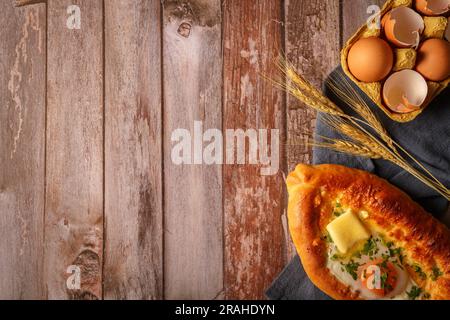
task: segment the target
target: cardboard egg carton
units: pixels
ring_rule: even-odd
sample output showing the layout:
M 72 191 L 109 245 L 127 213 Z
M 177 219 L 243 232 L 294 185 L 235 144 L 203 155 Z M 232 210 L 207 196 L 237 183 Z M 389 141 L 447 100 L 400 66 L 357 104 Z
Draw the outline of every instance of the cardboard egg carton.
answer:
M 431 102 L 436 97 L 447 87 L 450 81 L 450 77 L 443 81 L 439 82 L 427 81 L 428 87 L 428 95 L 421 109 L 408 113 L 403 114 L 394 112 L 384 105 L 382 94 L 383 82 L 364 83 L 355 78 L 351 73 L 347 64 L 347 60 L 350 49 L 355 42 L 362 38 L 373 37 L 378 37 L 385 38 L 382 30 L 377 28 L 371 29 L 365 23 L 347 42 L 341 52 L 341 62 L 343 69 L 347 76 L 351 78 L 378 106 L 382 110 L 393 120 L 399 122 L 408 122 L 414 120 Z M 443 39 L 444 37 L 448 22 L 448 18 L 443 16 L 431 17 L 425 16 L 420 13 L 424 19 L 425 28 L 421 38 L 421 42 L 430 38 L 436 38 Z M 416 62 L 416 50 L 412 48 L 397 48 L 389 42 L 393 50 L 395 62 L 391 72 L 385 80 L 394 72 L 406 69 L 414 69 Z M 381 11 L 381 18 L 391 10 L 399 6 L 407 6 L 414 9 L 413 0 L 388 0 L 383 7 Z

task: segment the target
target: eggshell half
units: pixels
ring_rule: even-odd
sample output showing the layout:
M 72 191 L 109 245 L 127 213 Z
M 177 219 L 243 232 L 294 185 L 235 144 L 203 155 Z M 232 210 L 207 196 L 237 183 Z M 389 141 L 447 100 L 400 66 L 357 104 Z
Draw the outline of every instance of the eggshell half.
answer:
M 389 41 L 398 47 L 403 48 L 417 48 L 420 42 L 420 37 L 425 27 L 423 18 L 419 14 L 409 7 L 401 6 L 391 10 L 383 19 L 382 24 L 383 24 L 386 37 Z
M 446 14 L 450 9 L 450 0 L 416 0 L 416 9 L 423 14 L 431 16 L 437 16 Z
M 428 93 L 428 86 L 425 79 L 417 72 L 412 70 L 402 70 L 391 75 L 384 84 L 383 91 L 383 98 L 386 105 L 393 111 L 399 113 L 408 113 L 419 109 L 426 100 Z

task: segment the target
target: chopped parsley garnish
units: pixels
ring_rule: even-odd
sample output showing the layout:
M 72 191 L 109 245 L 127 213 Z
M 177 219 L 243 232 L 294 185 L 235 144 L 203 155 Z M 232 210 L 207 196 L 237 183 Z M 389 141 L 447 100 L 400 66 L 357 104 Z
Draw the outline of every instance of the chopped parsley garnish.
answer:
M 381 256 L 383 260 L 389 260 L 390 256 L 389 254 L 382 253 Z
M 389 248 L 389 253 L 392 258 L 396 256 L 400 262 L 401 263 L 403 264 L 403 259 L 402 248 L 394 248 L 391 246 L 387 248 Z
M 336 202 L 336 203 L 333 210 L 333 215 L 337 217 L 341 216 L 344 212 L 344 211 L 341 204 L 338 202 Z
M 385 289 L 385 287 L 387 283 L 388 275 L 387 273 L 382 273 L 380 277 L 381 283 L 381 288 L 384 289 Z
M 329 233 L 327 232 L 322 238 L 323 240 L 329 243 L 333 243 L 333 241 Z
M 393 289 L 392 285 L 388 283 L 388 279 L 389 277 L 388 273 L 384 272 L 383 272 L 380 277 L 381 283 L 381 288 L 387 291 L 392 291 Z
M 421 267 L 415 264 L 412 267 L 415 272 L 417 273 L 420 278 L 425 280 L 427 277 L 426 275 L 421 268 Z
M 388 272 L 382 272 L 380 276 L 381 284 L 381 288 L 387 290 L 385 291 L 390 291 L 393 289 L 392 285 L 388 283 L 388 280 L 389 276 Z M 389 268 L 387 259 L 384 259 L 384 260 L 376 265 L 382 270 L 388 270 Z M 396 277 L 391 277 L 394 279 L 394 283 L 396 281 Z
M 403 266 L 401 264 L 398 260 L 391 261 L 394 263 L 394 264 L 402 270 L 404 270 Z
M 436 279 L 443 275 L 442 271 L 436 266 L 435 265 L 432 269 L 432 272 L 431 279 L 434 281 L 438 280 Z
M 406 292 L 407 295 L 409 299 L 414 300 L 418 298 L 421 294 L 422 293 L 422 289 L 416 286 L 413 286 L 409 292 Z
M 334 216 L 338 217 L 342 215 L 343 212 L 339 210 L 334 210 L 333 212 Z
M 391 241 L 387 242 L 385 244 L 389 249 L 393 247 L 394 243 Z
M 370 257 L 371 257 L 378 253 L 378 249 L 375 238 L 370 237 L 364 245 L 363 250 L 362 248 L 361 253 Z
M 388 254 L 382 254 L 383 259 L 388 259 L 390 258 L 393 263 L 403 270 L 403 269 L 402 265 L 404 261 L 403 260 L 404 257 L 402 248 L 395 248 L 394 243 L 391 241 L 387 242 L 383 240 L 382 240 L 384 245 L 388 248 Z
M 341 262 L 341 264 L 344 268 L 346 272 L 350 274 L 354 280 L 357 280 L 357 271 L 360 265 L 352 260 L 350 260 L 350 262 L 346 264 Z
M 427 300 L 431 298 L 431 295 L 428 293 L 424 293 L 422 296 L 423 299 L 427 299 Z
M 378 264 L 381 268 L 383 268 L 387 269 L 388 268 L 387 261 L 388 260 L 383 260 L 382 262 Z
M 333 261 L 335 261 L 340 259 L 340 256 L 338 254 L 334 254 L 329 258 Z

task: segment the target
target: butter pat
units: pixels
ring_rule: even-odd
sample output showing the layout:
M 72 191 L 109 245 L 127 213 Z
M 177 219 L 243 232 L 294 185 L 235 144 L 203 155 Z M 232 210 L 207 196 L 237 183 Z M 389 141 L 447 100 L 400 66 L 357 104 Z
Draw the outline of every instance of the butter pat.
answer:
M 354 214 L 352 210 L 347 210 L 344 214 L 333 220 L 326 228 L 333 241 L 337 247 L 340 252 L 345 254 L 357 243 L 361 241 L 369 239 L 370 235 L 365 228 L 359 219 L 357 215 Z

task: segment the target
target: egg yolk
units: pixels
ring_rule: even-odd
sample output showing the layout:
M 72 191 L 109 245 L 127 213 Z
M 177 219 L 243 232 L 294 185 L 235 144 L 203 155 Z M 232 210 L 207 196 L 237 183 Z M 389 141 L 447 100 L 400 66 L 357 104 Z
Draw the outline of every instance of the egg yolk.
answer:
M 360 275 L 359 277 L 361 281 L 363 286 L 376 295 L 380 297 L 384 297 L 394 290 L 397 284 L 398 276 L 397 270 L 394 265 L 390 262 L 382 260 L 374 260 L 362 266 L 360 270 Z

